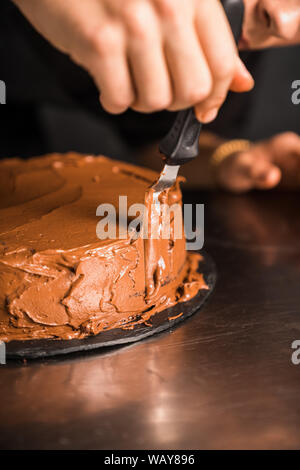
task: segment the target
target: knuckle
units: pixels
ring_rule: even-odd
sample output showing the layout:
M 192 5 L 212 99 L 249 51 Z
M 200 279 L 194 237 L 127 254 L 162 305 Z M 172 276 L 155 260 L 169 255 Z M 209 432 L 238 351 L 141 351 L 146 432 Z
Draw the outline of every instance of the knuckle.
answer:
M 147 97 L 146 97 L 140 105 L 144 112 L 155 112 L 166 109 L 170 106 L 171 102 L 171 98 L 167 96 L 158 96 L 152 95 Z
M 118 49 L 120 41 L 118 29 L 113 25 L 108 23 L 104 25 L 98 30 L 93 32 L 90 36 L 90 42 L 93 48 L 97 53 L 97 54 L 102 56 L 107 54 L 111 54 Z
M 147 35 L 149 27 L 149 12 L 147 6 L 143 3 L 135 1 L 131 1 L 123 8 L 123 15 L 127 28 L 131 35 L 140 39 L 144 39 Z
M 207 99 L 211 92 L 211 87 L 209 82 L 206 83 L 200 86 L 196 86 L 189 88 L 187 88 L 184 90 L 182 98 L 185 103 L 191 104 L 195 104 L 200 103 Z
M 119 114 L 125 111 L 129 108 L 131 104 L 130 100 L 126 99 L 116 99 L 106 100 L 105 97 L 101 97 L 100 100 L 102 105 L 104 109 L 110 113 L 115 114 Z
M 207 103 L 207 107 L 212 108 L 220 108 L 224 102 L 226 98 L 226 94 L 221 94 L 223 95 L 219 95 L 213 96 L 209 99 Z
M 169 19 L 173 19 L 176 15 L 177 12 L 176 3 L 174 0 L 155 0 L 155 4 L 160 14 L 165 17 Z
M 115 99 L 114 102 L 114 107 L 122 112 L 123 111 L 129 108 L 132 103 L 132 100 L 128 98 L 124 97 L 125 98 L 120 97 L 122 98 Z
M 214 75 L 215 79 L 219 81 L 227 80 L 234 76 L 235 70 L 235 65 L 233 62 L 229 61 L 223 61 L 221 59 L 216 69 Z
M 278 137 L 282 139 L 286 139 L 294 142 L 298 142 L 299 140 L 299 136 L 295 133 L 291 131 L 287 131 L 279 135 Z
M 298 135 L 297 135 L 291 131 L 287 131 L 276 135 L 270 138 L 269 143 L 272 147 L 281 146 L 279 147 L 286 146 L 292 147 L 300 145 L 299 144 L 299 139 Z

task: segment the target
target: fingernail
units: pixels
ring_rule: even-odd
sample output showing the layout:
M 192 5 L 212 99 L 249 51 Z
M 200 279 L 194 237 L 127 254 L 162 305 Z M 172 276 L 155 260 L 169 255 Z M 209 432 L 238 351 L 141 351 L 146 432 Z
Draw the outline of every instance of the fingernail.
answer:
M 217 117 L 219 109 L 217 108 L 215 108 L 203 114 L 199 115 L 198 116 L 198 117 L 201 122 L 206 124 L 211 122 Z

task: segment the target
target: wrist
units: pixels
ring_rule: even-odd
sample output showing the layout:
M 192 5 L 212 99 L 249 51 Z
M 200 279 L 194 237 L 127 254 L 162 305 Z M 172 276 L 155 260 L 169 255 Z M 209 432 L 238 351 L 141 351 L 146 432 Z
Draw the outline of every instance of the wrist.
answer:
M 234 139 L 236 140 L 231 140 L 221 144 L 216 148 L 211 157 L 211 163 L 213 167 L 217 167 L 225 160 L 231 156 L 238 153 L 249 151 L 252 145 L 249 140 L 241 139 Z

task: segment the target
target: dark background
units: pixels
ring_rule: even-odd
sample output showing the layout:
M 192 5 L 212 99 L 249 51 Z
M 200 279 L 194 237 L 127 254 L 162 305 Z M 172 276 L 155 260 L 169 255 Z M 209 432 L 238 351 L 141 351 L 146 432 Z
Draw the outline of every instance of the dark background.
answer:
M 0 148 L 0 157 L 37 155 L 55 151 L 62 152 L 73 150 L 85 153 L 103 153 L 112 157 L 132 160 L 136 149 L 150 142 L 160 139 L 169 129 L 174 118 L 173 113 L 156 113 L 148 116 L 130 111 L 120 116 L 110 116 L 101 109 L 98 99 L 98 92 L 88 74 L 51 46 L 30 26 L 10 0 L 0 0 L 0 79 L 5 81 L 7 86 L 7 105 L 1 107 Z M 216 121 L 207 127 L 228 138 L 245 138 L 253 140 L 265 138 L 277 133 L 288 130 L 299 132 L 299 108 L 291 103 L 291 83 L 300 77 L 299 46 L 266 51 L 242 53 L 242 57 L 256 79 L 256 87 L 251 93 L 241 95 L 231 94 Z

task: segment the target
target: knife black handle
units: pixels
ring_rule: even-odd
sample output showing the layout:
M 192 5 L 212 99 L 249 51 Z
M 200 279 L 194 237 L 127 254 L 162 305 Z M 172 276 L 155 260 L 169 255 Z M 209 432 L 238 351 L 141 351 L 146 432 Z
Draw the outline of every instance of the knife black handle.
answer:
M 164 156 L 165 162 L 170 165 L 181 165 L 190 161 L 197 157 L 199 154 L 199 139 L 202 127 L 202 123 L 197 120 L 193 108 L 190 108 L 185 110 L 178 112 L 174 123 L 170 131 L 161 142 L 159 146 L 159 150 Z M 222 0 L 222 3 L 233 33 L 234 38 L 237 44 L 241 35 L 244 16 L 244 0 Z

